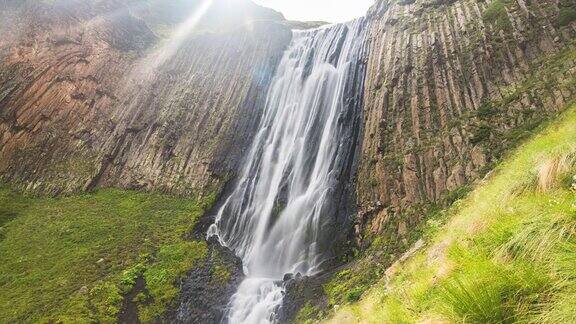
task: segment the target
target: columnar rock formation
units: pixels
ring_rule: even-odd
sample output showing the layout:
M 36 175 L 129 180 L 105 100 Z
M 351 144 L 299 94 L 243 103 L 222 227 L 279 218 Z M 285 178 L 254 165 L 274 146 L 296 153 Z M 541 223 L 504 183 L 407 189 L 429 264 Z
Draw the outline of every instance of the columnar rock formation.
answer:
M 235 167 L 258 122 L 262 101 L 278 60 L 291 38 L 290 30 L 281 24 L 281 15 L 250 3 L 235 2 L 237 7 L 229 8 L 226 0 L 215 1 L 211 9 L 198 22 L 188 21 L 201 4 L 192 0 L 189 13 L 174 21 L 167 20 L 162 1 L 106 1 L 68 0 L 54 2 L 10 1 L 1 10 L 0 62 L 0 174 L 3 180 L 21 184 L 24 188 L 53 193 L 71 192 L 98 186 L 114 186 L 185 193 L 202 190 L 218 183 Z M 162 31 L 175 29 L 176 38 L 161 39 Z M 194 25 L 194 31 L 177 29 Z
M 163 191 L 178 194 L 202 194 L 220 190 L 228 179 L 233 178 L 258 125 L 269 86 L 283 52 L 293 37 L 289 26 L 306 27 L 311 25 L 285 21 L 281 14 L 244 0 L 0 0 L 0 180 L 28 190 L 52 194 L 70 193 L 100 187 L 116 187 Z M 345 104 L 354 110 L 363 101 L 363 114 L 349 113 L 355 118 L 345 141 L 359 141 L 352 148 L 359 153 L 346 155 L 346 171 L 339 179 L 344 197 L 356 189 L 357 212 L 354 229 L 335 228 L 345 237 L 354 230 L 357 243 L 365 248 L 375 236 L 382 238 L 378 255 L 367 259 L 380 263 L 380 256 L 406 248 L 412 233 L 430 211 L 449 203 L 461 195 L 472 182 L 485 176 L 507 149 L 517 143 L 535 127 L 576 99 L 576 3 L 572 0 L 377 0 L 367 15 L 368 40 L 365 61 L 358 65 L 345 94 Z M 196 304 L 187 299 L 199 297 L 208 266 L 191 274 L 184 287 L 178 318 L 209 318 L 203 314 L 228 301 L 233 285 L 241 279 L 235 276 L 225 290 L 213 289 L 201 297 L 211 302 Z M 293 305 L 284 305 L 280 316 L 287 319 L 312 296 L 322 303 L 324 275 L 310 280 L 291 280 L 285 300 L 294 300 Z M 347 216 L 353 212 L 355 201 L 351 198 L 333 207 Z M 331 235 L 321 249 L 340 249 Z M 347 174 L 358 165 L 356 174 Z
M 459 192 L 463 186 L 482 176 L 507 147 L 516 142 L 522 134 L 562 108 L 576 97 L 574 40 L 576 33 L 576 23 L 561 18 L 563 10 L 573 10 L 575 5 L 569 1 L 490 0 L 486 1 L 468 0 L 452 1 L 446 0 L 384 1 L 379 1 L 369 12 L 371 23 L 368 71 L 365 89 L 365 124 L 362 142 L 363 149 L 357 184 L 359 208 L 356 230 L 358 239 L 366 241 L 377 233 L 394 243 L 407 237 L 413 227 L 421 221 L 431 206 L 444 203 Z
M 65 193 L 101 186 L 115 186 L 187 194 L 220 187 L 233 173 L 258 124 L 265 93 L 281 54 L 292 36 L 280 14 L 244 1 L 217 0 L 191 34 L 179 33 L 178 26 L 186 27 L 193 12 L 201 9 L 201 1 L 117 0 L 92 1 L 88 0 L 27 1 L 3 0 L 0 12 L 0 180 L 12 182 L 28 189 L 52 193 Z M 405 237 L 411 227 L 419 223 L 431 205 L 442 204 L 454 196 L 468 183 L 483 176 L 493 162 L 526 131 L 562 108 L 576 93 L 574 62 L 575 23 L 563 11 L 576 9 L 572 0 L 379 0 L 367 14 L 370 26 L 364 101 L 364 123 L 361 138 L 362 151 L 356 179 L 359 209 L 355 230 L 358 242 L 368 242 L 372 235 L 382 234 L 393 242 Z

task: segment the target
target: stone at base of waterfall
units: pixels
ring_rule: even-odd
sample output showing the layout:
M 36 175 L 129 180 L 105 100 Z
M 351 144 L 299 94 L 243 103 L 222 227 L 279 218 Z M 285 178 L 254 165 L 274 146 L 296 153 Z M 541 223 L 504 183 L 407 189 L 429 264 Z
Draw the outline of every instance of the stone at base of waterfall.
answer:
M 277 320 L 282 323 L 287 322 L 292 322 L 300 309 L 310 300 L 318 301 L 318 304 L 326 308 L 328 307 L 328 300 L 324 292 L 323 287 L 326 278 L 323 276 L 303 276 L 298 274 L 284 281 L 284 285 L 285 293 L 283 301 L 277 315 Z
M 242 270 L 242 261 L 237 257 L 228 249 L 221 246 L 215 238 L 212 238 L 208 240 L 209 247 L 208 256 L 202 265 L 193 268 L 188 274 L 182 285 L 181 294 L 178 304 L 178 308 L 173 310 L 168 314 L 166 322 L 173 323 L 221 323 L 224 317 L 230 299 L 238 287 L 245 277 Z M 224 267 L 231 273 L 227 279 L 215 278 L 215 267 Z
M 285 283 L 291 280 L 295 279 L 297 280 L 302 278 L 302 274 L 298 272 L 296 275 L 289 273 L 285 274 L 282 281 Z

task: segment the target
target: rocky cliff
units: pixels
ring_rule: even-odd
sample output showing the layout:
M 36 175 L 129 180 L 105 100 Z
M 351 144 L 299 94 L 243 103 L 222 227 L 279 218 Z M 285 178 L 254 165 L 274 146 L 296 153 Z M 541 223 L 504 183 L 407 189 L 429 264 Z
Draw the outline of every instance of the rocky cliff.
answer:
M 214 0 L 211 7 L 204 6 L 204 0 L 0 0 L 0 182 L 9 182 L 28 190 L 53 194 L 68 193 L 101 187 L 141 188 L 189 195 L 218 190 L 234 173 L 256 130 L 267 90 L 284 49 L 293 37 L 289 26 L 307 28 L 309 24 L 286 22 L 281 14 L 241 0 Z M 405 248 L 416 228 L 430 212 L 457 199 L 471 182 L 484 177 L 509 148 L 576 98 L 576 5 L 573 0 L 378 0 L 366 17 L 369 26 L 365 83 L 355 80 L 355 87 L 364 87 L 363 98 L 348 98 L 350 102 L 364 102 L 360 131 L 358 171 L 354 177 L 359 207 L 354 230 L 357 244 L 367 246 L 374 237 L 380 237 L 381 255 L 391 252 L 386 260 L 371 256 L 368 268 L 377 275 L 366 275 L 361 272 L 362 286 L 350 279 L 350 283 L 331 290 L 335 294 L 356 298 L 361 288 L 378 276 L 378 267 L 393 259 L 395 250 Z M 315 286 L 312 298 L 326 304 L 331 285 L 325 275 L 314 285 L 304 280 L 302 286 Z M 184 296 L 197 297 L 194 284 L 204 280 L 207 268 L 191 275 L 184 288 Z M 197 304 L 182 302 L 179 316 L 204 312 L 196 310 Z M 332 281 L 344 282 L 353 276 L 348 269 L 341 271 Z M 306 301 L 294 301 L 295 313 Z
M 126 1 L 5 1 L 1 12 L 0 58 L 0 179 L 20 184 L 24 188 L 53 193 L 71 192 L 99 186 L 114 186 L 186 193 L 219 186 L 234 170 L 257 124 L 264 97 L 279 57 L 292 36 L 281 15 L 248 2 L 217 1 L 194 22 L 194 12 L 202 10 L 200 1 L 179 1 L 170 4 L 153 0 Z M 359 211 L 355 233 L 359 242 L 374 234 L 388 233 L 390 237 L 405 237 L 409 227 L 417 224 L 431 205 L 441 203 L 483 174 L 502 152 L 516 141 L 520 131 L 536 125 L 574 97 L 574 24 L 569 15 L 574 6 L 570 1 L 474 0 L 447 1 L 435 0 L 401 1 L 381 0 L 367 13 L 370 26 L 361 159 L 357 180 Z
M 571 1 L 494 0 L 487 1 L 465 0 L 456 1 L 442 0 L 382 1 L 374 5 L 368 14 L 371 24 L 367 79 L 365 89 L 365 125 L 362 141 L 363 149 L 357 184 L 359 207 L 356 229 L 358 241 L 367 242 L 378 233 L 393 245 L 406 240 L 415 227 L 432 208 L 454 201 L 470 182 L 483 176 L 503 152 L 549 116 L 556 113 L 576 97 L 576 55 L 574 50 L 576 5 Z
M 6 1 L 1 10 L 0 65 L 0 172 L 2 180 L 19 184 L 26 189 L 52 193 L 65 193 L 101 186 L 111 186 L 183 193 L 198 192 L 217 184 L 234 169 L 259 119 L 260 108 L 278 59 L 291 38 L 291 31 L 282 24 L 282 15 L 247 2 L 220 0 L 205 9 L 200 1 L 182 1 L 181 7 L 159 1 L 76 1 Z
M 367 69 L 364 91 L 363 130 L 360 136 L 361 150 L 356 182 L 358 209 L 354 235 L 361 251 L 353 260 L 344 266 L 315 277 L 289 281 L 281 314 L 286 320 L 295 318 L 297 322 L 318 321 L 332 310 L 359 299 L 373 285 L 387 275 L 386 269 L 405 252 L 401 259 L 423 246 L 423 240 L 416 241 L 426 224 L 425 220 L 464 195 L 476 180 L 483 178 L 506 153 L 576 98 L 576 6 L 573 1 L 472 0 L 379 0 L 368 13 L 369 23 Z M 430 217 L 436 222 L 443 217 Z

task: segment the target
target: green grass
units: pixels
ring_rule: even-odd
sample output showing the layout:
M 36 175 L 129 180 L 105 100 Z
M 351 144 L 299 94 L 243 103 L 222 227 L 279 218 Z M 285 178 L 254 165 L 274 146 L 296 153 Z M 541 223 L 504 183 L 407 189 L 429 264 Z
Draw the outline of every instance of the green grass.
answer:
M 6 188 L 0 188 L 0 322 L 115 322 L 124 298 L 141 276 L 146 283 L 145 298 L 139 307 L 141 320 L 148 321 L 157 318 L 174 302 L 178 292 L 177 280 L 207 255 L 207 245 L 203 242 L 186 241 L 184 237 L 192 228 L 205 209 L 213 202 L 212 197 L 204 200 L 171 197 L 166 195 L 109 189 L 70 197 L 51 198 L 26 196 Z
M 435 321 L 457 323 L 576 323 L 576 221 L 576 104 L 544 129 L 535 130 L 535 135 L 498 166 L 490 178 L 482 182 L 466 197 L 457 201 L 448 209 L 442 212 L 441 223 L 436 218 L 424 232 L 426 246 L 404 261 L 396 264 L 381 281 L 365 293 L 359 301 L 340 308 L 333 314 L 332 321 L 379 323 L 415 323 L 425 321 Z

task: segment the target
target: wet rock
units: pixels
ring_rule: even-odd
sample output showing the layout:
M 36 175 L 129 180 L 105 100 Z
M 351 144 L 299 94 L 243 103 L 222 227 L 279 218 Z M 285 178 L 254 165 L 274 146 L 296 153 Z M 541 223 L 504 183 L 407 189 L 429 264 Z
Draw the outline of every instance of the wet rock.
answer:
M 300 309 L 309 301 L 313 301 L 315 306 L 316 305 L 325 309 L 328 305 L 328 301 L 326 296 L 324 293 L 322 285 L 329 276 L 329 273 L 319 275 L 310 277 L 299 275 L 284 281 L 285 294 L 282 304 L 277 313 L 277 320 L 281 323 L 288 323 L 292 322 Z
M 229 250 L 220 246 L 215 238 L 209 240 L 209 256 L 204 264 L 191 270 L 182 284 L 181 289 L 181 296 L 179 297 L 178 308 L 170 312 L 167 318 L 170 323 L 220 323 L 225 315 L 226 309 L 231 297 L 236 291 L 238 286 L 244 278 L 242 270 L 242 262 Z M 224 275 L 220 273 L 222 268 L 226 272 Z M 221 269 L 217 273 L 215 269 Z
M 294 275 L 291 273 L 287 273 L 289 274 L 285 274 L 283 278 L 283 282 L 286 282 L 291 280 L 294 279 Z

